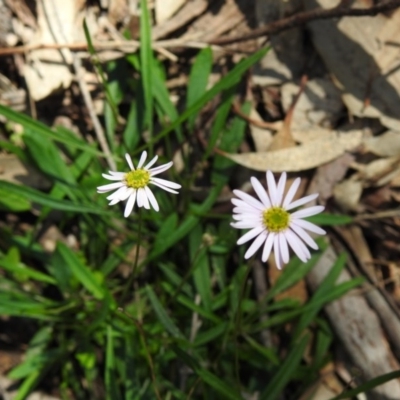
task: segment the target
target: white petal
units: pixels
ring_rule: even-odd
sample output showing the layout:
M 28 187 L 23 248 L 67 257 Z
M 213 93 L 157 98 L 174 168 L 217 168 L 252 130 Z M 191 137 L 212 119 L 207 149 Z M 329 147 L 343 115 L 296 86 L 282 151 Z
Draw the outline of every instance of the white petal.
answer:
M 148 186 L 145 186 L 144 190 L 146 191 L 147 197 L 150 203 L 154 210 L 158 212 L 159 210 L 158 202 L 157 201 L 154 195 L 151 190 Z
M 112 206 L 116 204 L 121 201 L 119 198 L 115 198 L 111 200 L 109 204 L 109 206 Z
M 252 239 L 257 236 L 262 232 L 264 231 L 264 228 L 261 226 L 256 226 L 256 227 L 252 229 L 242 236 L 241 236 L 237 242 L 238 245 L 241 245 Z
M 169 181 L 164 179 L 158 178 L 152 178 L 154 177 L 150 178 L 150 182 L 152 183 L 156 182 L 161 185 L 173 189 L 180 189 L 181 187 L 181 185 L 177 183 Z
M 259 213 L 260 212 L 259 208 L 256 208 L 250 204 L 249 204 L 242 200 L 236 198 L 232 198 L 231 201 L 233 204 L 239 207 L 247 208 L 250 210 L 251 210 L 255 211 Z
M 140 192 L 141 192 L 141 196 L 143 201 L 143 205 L 145 209 L 150 209 L 149 198 L 148 200 L 147 194 L 145 190 L 145 188 L 141 188 L 137 190 Z
M 234 194 L 246 203 L 252 206 L 261 211 L 265 210 L 265 206 L 258 200 L 246 193 L 240 190 L 235 189 L 233 192 Z
M 145 165 L 143 169 L 147 170 L 157 161 L 158 157 L 157 155 L 146 165 Z
M 278 269 L 282 269 L 281 257 L 280 252 L 279 240 L 279 236 L 277 235 L 275 235 L 274 240 L 274 252 L 276 265 Z
M 254 189 L 259 198 L 266 208 L 272 207 L 271 206 L 271 202 L 268 196 L 268 195 L 262 185 L 257 178 L 253 177 L 251 177 L 251 182 Z
M 261 217 L 261 215 L 260 211 L 255 209 L 251 207 L 234 207 L 233 210 L 234 213 L 247 214 L 251 215 L 255 215 L 259 217 Z
M 126 174 L 125 172 L 111 171 L 109 171 L 109 174 L 113 176 L 119 176 L 122 180 Z
M 326 233 L 327 232 L 318 226 L 308 221 L 301 219 L 296 219 L 291 222 L 293 223 L 300 226 L 305 229 L 309 231 L 313 232 L 320 235 L 325 235 Z
M 322 212 L 323 211 L 325 207 L 323 206 L 313 206 L 303 209 L 302 209 L 291 214 L 292 219 L 304 218 L 307 217 L 315 215 Z
M 251 229 L 256 227 L 259 226 L 259 222 L 255 223 L 251 221 L 241 221 L 237 222 L 231 223 L 231 226 L 237 229 Z
M 256 253 L 256 252 L 262 245 L 265 241 L 267 237 L 267 234 L 264 230 L 254 241 L 251 245 L 246 252 L 244 257 L 245 259 L 249 259 L 250 257 Z
M 286 172 L 284 172 L 282 173 L 277 186 L 277 196 L 276 201 L 277 203 L 273 205 L 280 206 L 282 203 L 282 201 L 285 188 L 286 180 L 286 176 L 287 176 Z
M 126 200 L 130 196 L 137 190 L 133 188 L 127 188 L 126 192 L 121 194 L 120 199 L 122 201 Z
M 144 206 L 144 201 L 143 197 L 145 197 L 146 196 L 144 192 L 140 189 L 138 189 L 137 192 L 137 203 L 139 208 Z
M 303 205 L 317 198 L 318 196 L 318 194 L 312 194 L 307 196 L 306 196 L 297 200 L 290 204 L 289 203 L 285 210 L 289 210 Z
M 277 189 L 274 177 L 272 172 L 271 171 L 267 171 L 266 174 L 268 190 L 269 195 L 272 205 L 276 205 L 277 201 Z
M 317 244 L 305 230 L 299 226 L 293 223 L 290 226 L 290 227 L 306 244 L 310 247 L 316 250 L 318 250 L 318 246 Z
M 145 151 L 143 151 L 140 158 L 139 162 L 137 166 L 137 169 L 141 169 L 147 157 L 147 152 Z
M 159 174 L 165 171 L 170 168 L 173 164 L 172 160 L 171 162 L 164 164 L 155 168 L 149 170 L 149 171 L 152 177 L 153 176 Z
M 280 251 L 282 258 L 282 260 L 285 264 L 289 262 L 289 251 L 287 241 L 283 232 L 278 234 L 279 239 L 279 243 Z
M 180 193 L 167 187 L 156 182 L 151 181 L 150 183 L 151 183 L 159 187 L 168 192 L 176 194 L 178 194 Z
M 116 191 L 107 197 L 107 200 L 111 200 L 110 201 L 115 199 L 124 200 L 123 196 L 124 196 L 129 189 L 125 186 L 124 186 L 122 187 L 121 187 Z
M 233 219 L 238 220 L 242 220 L 258 222 L 259 222 L 261 226 L 262 222 L 262 221 L 259 214 L 241 213 L 239 214 L 234 214 L 232 215 Z
M 282 207 L 287 210 L 287 207 L 290 203 L 294 197 L 298 189 L 301 182 L 301 180 L 300 178 L 296 178 L 293 182 L 288 191 L 286 195 Z
M 131 213 L 133 209 L 135 203 L 137 192 L 138 191 L 134 191 L 130 197 L 129 198 L 126 205 L 124 213 L 124 217 L 127 218 Z
M 122 178 L 119 176 L 112 175 L 108 175 L 103 173 L 102 176 L 106 179 L 113 181 L 120 181 L 124 178 L 122 176 Z
M 132 162 L 132 160 L 129 154 L 127 153 L 126 152 L 125 157 L 129 166 L 131 170 L 135 170 L 134 166 Z
M 273 232 L 269 233 L 266 241 L 265 242 L 265 243 L 262 255 L 262 261 L 265 262 L 267 261 L 271 252 L 274 241 L 275 233 L 271 233 Z
M 98 187 L 97 188 L 97 192 L 100 193 L 105 193 L 112 190 L 117 189 L 126 185 L 122 182 L 115 182 L 117 183 L 113 183 L 105 185 Z
M 302 262 L 306 262 L 307 261 L 309 257 L 308 256 L 309 253 L 304 244 L 302 242 L 300 238 L 296 235 L 295 235 L 290 229 L 285 231 L 285 236 L 290 246 L 293 250 L 294 252 Z M 307 251 L 304 251 L 305 248 Z

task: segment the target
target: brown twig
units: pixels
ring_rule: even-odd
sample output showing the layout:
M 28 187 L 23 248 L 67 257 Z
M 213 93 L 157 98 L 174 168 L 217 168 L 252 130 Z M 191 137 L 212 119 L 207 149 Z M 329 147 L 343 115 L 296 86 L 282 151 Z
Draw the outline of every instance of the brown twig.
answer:
M 330 9 L 319 8 L 308 11 L 301 12 L 286 18 L 281 19 L 277 21 L 272 22 L 249 33 L 238 36 L 224 37 L 210 41 L 210 44 L 221 45 L 226 45 L 275 34 L 294 27 L 299 26 L 311 21 L 323 19 L 329 19 L 347 16 L 351 16 L 355 17 L 360 16 L 373 16 L 379 13 L 390 11 L 400 6 L 400 0 L 388 0 L 368 8 L 353 8 L 343 7 L 343 3 L 338 6 Z
M 258 127 L 275 131 L 281 129 L 282 125 L 282 121 L 271 122 L 258 120 L 253 119 L 241 111 L 241 107 L 238 103 L 234 101 L 232 105 L 232 109 L 234 113 L 242 118 L 252 125 Z

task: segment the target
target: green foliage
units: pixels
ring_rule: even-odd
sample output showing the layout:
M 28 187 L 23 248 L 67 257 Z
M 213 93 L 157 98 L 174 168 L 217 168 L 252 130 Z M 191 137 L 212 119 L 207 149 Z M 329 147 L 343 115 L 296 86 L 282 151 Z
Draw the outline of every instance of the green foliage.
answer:
M 36 168 L 52 185 L 46 192 L 0 180 L 0 207 L 10 213 L 28 213 L 35 222 L 27 232 L 17 234 L 1 224 L 0 236 L 0 313 L 11 318 L 18 318 L 35 330 L 22 363 L 9 372 L 9 377 L 21 381 L 16 399 L 23 399 L 37 386 L 49 379 L 57 385 L 62 398 L 151 399 L 243 399 L 245 393 L 260 392 L 260 399 L 293 398 L 314 382 L 328 358 L 333 335 L 321 312 L 324 306 L 361 283 L 359 279 L 337 284 L 336 280 L 345 263 L 345 256 L 340 256 L 318 289 L 305 304 L 279 296 L 304 278 L 316 264 L 328 244 L 319 240 L 320 248 L 306 264 L 294 257 L 260 302 L 255 299 L 250 262 L 246 265 L 236 244 L 237 236 L 230 226 L 230 214 L 215 211 L 221 192 L 234 176 L 236 166 L 229 160 L 212 152 L 215 146 L 227 152 L 236 152 L 246 136 L 246 121 L 230 112 L 233 98 L 244 75 L 268 50 L 264 49 L 240 62 L 217 83 L 208 88 L 213 61 L 211 48 L 200 51 L 192 65 L 187 89 L 186 110 L 181 110 L 171 101 L 162 64 L 155 59 L 151 45 L 150 18 L 146 0 L 142 0 L 141 48 L 139 53 L 104 66 L 98 63 L 86 24 L 85 32 L 96 70 L 101 80 L 107 100 L 104 115 L 108 142 L 121 171 L 125 152 L 136 155 L 144 148 L 151 153 L 156 145 L 169 160 L 180 149 L 185 168 L 173 179 L 182 182 L 181 196 L 175 197 L 156 191 L 160 212 L 147 211 L 142 214 L 143 229 L 139 232 L 138 213 L 125 220 L 118 205 L 108 209 L 106 199 L 96 193 L 96 187 L 105 183 L 101 176 L 106 169 L 102 153 L 85 139 L 63 128 L 52 128 L 0 105 L 0 115 L 22 126 L 22 147 L 3 141 L 0 146 Z M 191 145 L 202 108 L 210 101 L 219 103 L 205 145 L 197 156 L 186 154 L 182 149 Z M 59 240 L 50 251 L 36 241 L 45 223 L 57 226 L 64 236 L 73 231 L 79 247 Z M 324 214 L 318 222 L 325 225 L 350 223 L 352 219 Z M 199 184 L 197 164 L 207 163 L 207 180 Z M 268 348 L 261 338 L 266 331 L 278 340 Z M 137 270 L 132 272 L 138 242 L 142 246 Z M 127 98 L 131 101 L 125 116 L 120 106 Z M 301 363 L 307 347 L 312 364 Z M 290 325 L 290 340 L 279 342 Z M 193 189 L 196 184 L 204 186 L 199 197 Z M 244 103 L 242 113 L 248 113 L 251 105 Z M 130 275 L 127 279 L 122 271 L 128 267 Z M 143 137 L 144 132 L 149 132 L 147 144 Z M 379 380 L 364 389 L 384 381 Z M 127 122 L 121 130 L 121 121 Z

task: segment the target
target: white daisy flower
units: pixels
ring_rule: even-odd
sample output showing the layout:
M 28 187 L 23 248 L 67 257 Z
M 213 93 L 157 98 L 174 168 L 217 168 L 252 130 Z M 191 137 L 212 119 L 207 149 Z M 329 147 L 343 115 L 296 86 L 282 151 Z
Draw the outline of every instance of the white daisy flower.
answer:
M 117 182 L 97 187 L 97 193 L 105 193 L 113 190 L 117 190 L 106 198 L 110 201 L 109 205 L 114 205 L 121 201 L 127 200 L 124 213 L 124 217 L 128 217 L 132 211 L 136 200 L 138 207 L 149 209 L 151 205 L 155 211 L 159 211 L 158 203 L 153 193 L 148 185 L 153 184 L 169 192 L 179 194 L 175 189 L 180 189 L 181 185 L 167 180 L 154 177 L 167 170 L 173 165 L 172 161 L 163 165 L 149 169 L 154 165 L 158 158 L 156 155 L 147 165 L 143 166 L 148 154 L 145 150 L 141 155 L 139 162 L 136 169 L 129 154 L 124 155 L 131 170 L 128 172 L 119 172 L 109 171 L 109 174 L 102 174 L 103 177 L 109 180 Z
M 272 171 L 267 171 L 266 176 L 267 180 L 268 194 L 257 178 L 252 177 L 251 182 L 259 200 L 240 190 L 233 191 L 238 198 L 233 198 L 232 202 L 235 206 L 233 210 L 235 222 L 231 224 L 236 229 L 251 229 L 239 239 L 236 244 L 241 245 L 255 238 L 254 241 L 245 253 L 245 259 L 250 258 L 264 244 L 261 261 L 266 262 L 273 248 L 277 267 L 281 269 L 283 264 L 288 263 L 289 259 L 289 245 L 301 261 L 305 262 L 312 256 L 306 245 L 314 249 L 318 249 L 318 245 L 306 231 L 322 235 L 326 233 L 323 229 L 303 219 L 303 218 L 318 214 L 324 210 L 324 206 L 313 206 L 290 213 L 288 212 L 317 198 L 319 194 L 314 194 L 292 201 L 299 187 L 301 179 L 296 177 L 285 197 L 286 172 L 282 173 L 277 186 Z

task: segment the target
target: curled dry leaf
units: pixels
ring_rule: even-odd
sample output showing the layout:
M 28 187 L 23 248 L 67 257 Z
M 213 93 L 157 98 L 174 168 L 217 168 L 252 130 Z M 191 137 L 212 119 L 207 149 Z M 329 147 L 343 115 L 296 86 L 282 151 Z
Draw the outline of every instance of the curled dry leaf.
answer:
M 346 133 L 333 132 L 329 135 L 305 143 L 295 147 L 288 148 L 267 152 L 236 154 L 222 153 L 228 158 L 243 166 L 254 170 L 261 171 L 270 170 L 276 172 L 284 172 L 282 171 L 293 172 L 300 171 L 316 167 L 331 161 L 344 154 L 344 152 L 349 151 L 360 145 L 362 138 L 362 131 L 351 131 Z
M 361 181 L 353 178 L 351 178 L 342 181 L 335 186 L 333 192 L 335 200 L 342 210 L 347 212 L 350 211 L 360 211 L 359 208 L 360 207 L 359 202 L 363 189 L 363 185 Z

